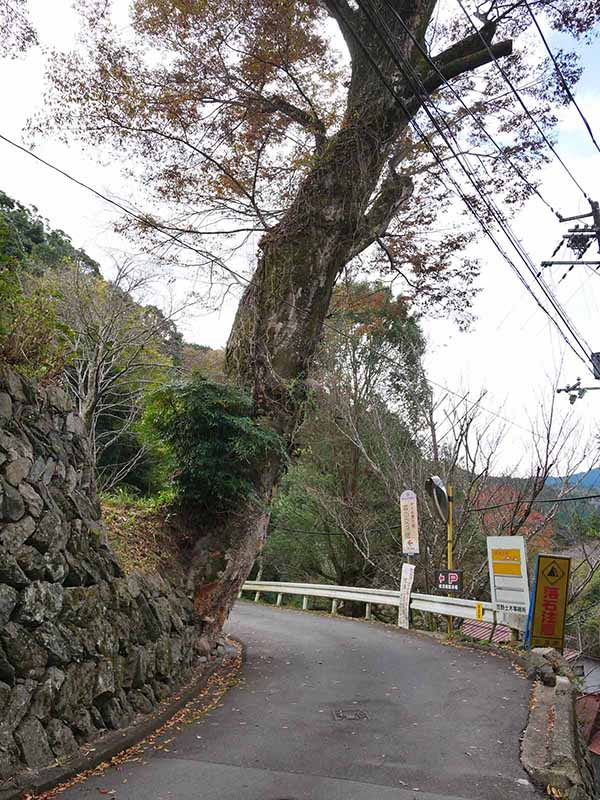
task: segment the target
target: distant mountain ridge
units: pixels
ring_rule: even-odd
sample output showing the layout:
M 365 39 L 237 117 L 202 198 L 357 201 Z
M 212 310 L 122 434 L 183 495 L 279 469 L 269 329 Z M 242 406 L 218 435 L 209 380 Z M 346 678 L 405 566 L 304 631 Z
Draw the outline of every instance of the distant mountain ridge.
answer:
M 588 490 L 592 489 L 596 489 L 600 490 L 600 467 L 586 472 L 581 472 L 565 478 L 559 477 L 549 477 L 546 481 L 546 486 L 551 488 L 561 486 L 565 481 L 572 485 L 577 485 L 579 488 Z

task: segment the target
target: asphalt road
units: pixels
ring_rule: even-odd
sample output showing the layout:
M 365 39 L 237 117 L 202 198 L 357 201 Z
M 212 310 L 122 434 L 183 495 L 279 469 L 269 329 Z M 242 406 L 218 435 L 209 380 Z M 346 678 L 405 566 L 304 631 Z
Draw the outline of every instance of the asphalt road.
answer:
M 117 766 L 60 795 L 69 800 L 95 798 L 108 793 L 116 800 L 337 800 L 508 800 L 537 797 L 518 761 L 519 737 L 525 724 L 530 685 L 499 656 L 444 645 L 425 636 L 356 621 L 331 618 L 239 602 L 227 630 L 248 645 L 243 681 L 225 696 L 221 705 L 178 733 L 166 749 L 146 751 L 142 761 Z

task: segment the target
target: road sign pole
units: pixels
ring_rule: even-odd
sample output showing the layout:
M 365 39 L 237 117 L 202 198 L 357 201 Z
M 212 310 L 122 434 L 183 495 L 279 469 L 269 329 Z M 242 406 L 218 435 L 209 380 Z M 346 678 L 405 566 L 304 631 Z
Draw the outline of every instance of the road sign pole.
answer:
M 408 616 L 409 628 L 413 628 L 413 616 L 412 609 L 409 604 Z M 406 563 L 410 565 L 412 565 L 412 557 L 410 554 L 406 556 Z
M 453 491 L 451 485 L 447 486 L 448 505 L 447 528 L 447 566 L 448 570 L 453 570 Z M 448 635 L 452 635 L 453 629 L 452 616 L 447 616 L 447 623 Z M 452 594 L 448 592 L 448 596 L 452 596 Z

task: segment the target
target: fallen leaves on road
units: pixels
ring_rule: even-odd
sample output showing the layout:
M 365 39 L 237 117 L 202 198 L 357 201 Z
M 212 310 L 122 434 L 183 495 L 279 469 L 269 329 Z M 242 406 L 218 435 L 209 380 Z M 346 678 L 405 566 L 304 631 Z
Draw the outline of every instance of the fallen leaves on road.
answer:
M 224 695 L 237 683 L 242 660 L 241 655 L 241 645 L 230 639 L 229 643 L 235 650 L 237 655 L 225 657 L 222 665 L 213 673 L 200 693 L 145 739 L 130 748 L 119 753 L 108 761 L 103 762 L 93 769 L 82 772 L 69 781 L 62 784 L 49 791 L 39 795 L 24 794 L 20 800 L 51 800 L 75 785 L 82 784 L 90 777 L 101 775 L 110 767 L 135 762 L 141 762 L 143 753 L 151 748 L 156 751 L 170 752 L 165 746 L 175 739 L 177 730 L 181 730 L 182 726 L 192 724 L 219 705 Z M 116 794 L 115 790 L 98 789 L 99 794 L 112 796 Z M 170 738 L 160 739 L 165 735 L 175 733 Z

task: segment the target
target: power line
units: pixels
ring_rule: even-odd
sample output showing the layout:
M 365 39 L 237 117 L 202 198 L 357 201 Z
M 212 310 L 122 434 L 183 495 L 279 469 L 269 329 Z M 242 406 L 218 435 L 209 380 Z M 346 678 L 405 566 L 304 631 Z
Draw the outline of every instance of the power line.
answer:
M 496 509 L 513 505 L 530 504 L 545 503 L 552 504 L 556 503 L 573 502 L 580 500 L 600 499 L 600 494 L 591 494 L 593 495 L 588 495 L 572 497 L 566 497 L 550 499 L 530 499 L 514 501 L 483 507 L 475 507 L 467 510 L 468 513 L 475 512 L 481 512 Z
M 433 58 L 406 24 L 397 10 L 391 4 L 389 0 L 382 0 L 401 25 L 403 29 L 444 83 L 467 113 L 474 121 L 478 127 L 499 153 L 503 161 L 508 164 L 531 191 L 536 194 L 554 215 L 560 218 L 559 214 L 541 193 L 537 187 L 533 185 L 519 167 L 508 155 L 498 143 L 479 118 L 462 99 L 459 94 L 445 77 Z
M 527 290 L 556 326 L 566 343 L 586 366 L 590 358 L 587 351 L 573 325 L 545 283 L 540 277 L 530 258 L 493 201 L 485 197 L 466 159 L 462 159 L 459 152 L 455 152 L 446 134 L 427 105 L 427 101 L 432 102 L 421 80 L 401 53 L 399 57 L 411 70 L 423 92 L 422 107 L 436 131 L 440 135 L 492 217 L 498 224 L 556 312 L 582 352 L 583 356 L 578 352 L 565 335 L 559 324 L 539 300 L 510 257 L 496 239 L 493 233 L 474 208 L 435 150 L 427 136 L 409 113 L 403 101 L 384 75 L 358 33 L 350 25 L 342 12 L 337 10 L 363 51 L 382 82 L 403 110 L 409 121 L 431 153 L 475 218 Z M 412 82 L 390 43 L 382 33 L 362 0 L 357 0 L 358 5 L 404 77 L 410 85 Z M 385 21 L 378 12 L 374 10 L 380 26 L 387 31 L 391 39 L 395 41 Z M 486 42 L 487 49 L 495 60 L 493 53 Z
M 538 499 L 534 498 L 517 500 L 488 506 L 462 509 L 464 514 L 468 514 L 478 512 L 483 512 L 511 506 L 524 505 L 533 505 L 542 503 L 553 504 L 595 499 L 600 499 L 600 494 L 587 495 L 572 497 L 566 497 L 550 499 Z M 281 531 L 308 535 L 331 536 L 347 538 L 347 534 L 342 532 L 322 531 L 313 529 L 290 528 L 276 524 L 273 529 Z M 386 528 L 377 528 L 365 529 L 361 534 L 383 533 L 390 533 L 391 531 L 400 529 L 401 525 L 393 525 Z M 352 533 L 353 538 L 359 536 L 360 534 Z M 459 505 L 456 510 L 461 510 Z
M 570 102 L 573 104 L 586 128 L 595 147 L 600 153 L 600 146 L 597 142 L 591 127 L 570 88 L 568 83 L 565 78 L 557 59 L 552 51 L 546 38 L 532 10 L 528 0 L 523 1 L 540 36 L 547 52 L 552 62 L 566 94 Z
M 384 0 L 385 4 L 400 24 L 405 32 L 423 55 L 455 97 L 498 151 L 503 158 L 532 191 L 536 192 L 540 198 L 561 221 L 562 218 L 529 181 L 517 165 L 513 163 L 476 115 L 469 108 L 443 74 L 433 59 L 405 23 L 398 11 L 390 4 L 389 0 Z M 566 322 L 566 311 L 563 315 L 559 314 L 576 340 L 581 338 L 580 334 L 576 336 L 571 321 Z M 557 305 L 562 308 L 556 299 L 555 309 Z M 582 346 L 587 358 L 587 351 Z M 548 286 L 549 292 L 554 296 Z M 588 351 L 592 349 L 587 345 Z
M 170 232 L 146 217 L 136 214 L 123 205 L 78 179 L 69 173 L 44 159 L 0 133 L 0 139 L 35 159 L 42 164 L 83 188 L 137 220 L 161 233 L 181 247 L 206 257 L 205 253 L 178 237 L 173 236 Z M 463 399 L 471 409 L 478 407 L 486 413 L 497 418 L 513 427 L 517 428 L 537 438 L 541 438 L 540 434 L 519 424 L 496 412 L 483 406 L 478 402 L 465 401 L 464 396 L 442 384 L 427 377 L 427 382 L 453 396 Z M 249 285 L 251 280 L 219 261 L 219 266 L 238 280 Z M 352 337 L 325 321 L 322 326 L 351 341 Z M 385 354 L 381 354 L 382 359 L 401 370 L 404 366 Z M 275 297 L 285 304 L 295 308 L 291 303 L 269 289 L 268 294 Z
M 585 362 L 590 359 L 587 350 L 591 351 L 589 345 L 584 346 L 581 342 L 581 335 L 574 329 L 574 325 L 568 317 L 547 285 L 540 277 L 529 256 L 510 228 L 508 222 L 503 216 L 501 211 L 491 198 L 486 198 L 482 193 L 478 184 L 478 179 L 471 174 L 467 158 L 464 163 L 457 157 L 458 162 L 488 209 L 492 214 L 526 266 L 561 319 L 563 323 L 583 352 L 585 357 L 581 360 Z M 408 66 L 416 80 L 427 95 L 424 85 L 421 80 L 412 67 L 402 55 L 399 56 Z M 387 29 L 391 39 L 393 37 L 384 19 L 379 15 L 380 23 L 383 27 Z M 436 129 L 444 139 L 444 140 L 449 147 L 449 142 L 443 133 L 439 125 L 435 125 Z M 458 149 L 460 149 L 457 141 L 452 132 L 448 129 L 449 134 L 453 139 Z M 439 116 L 442 116 L 430 97 L 431 104 Z M 488 50 L 493 57 L 493 53 L 488 44 Z M 427 114 L 433 122 L 431 114 Z M 448 81 L 443 81 L 449 86 Z M 427 111 L 424 100 L 424 108 Z M 382 40 L 381 34 L 377 31 Z M 402 69 L 401 64 L 397 65 Z M 515 265 L 510 265 L 514 269 Z M 374 14 L 378 15 L 377 10 Z
M 490 47 L 488 42 L 472 19 L 462 0 L 456 0 L 456 1 L 475 32 L 479 37 L 490 55 L 494 63 L 504 80 L 519 103 L 527 116 L 534 125 L 541 136 L 544 142 L 559 162 L 566 173 L 575 185 L 583 195 L 585 199 L 590 200 L 589 196 L 575 177 L 543 130 L 538 122 L 533 116 L 509 76 L 495 56 Z

